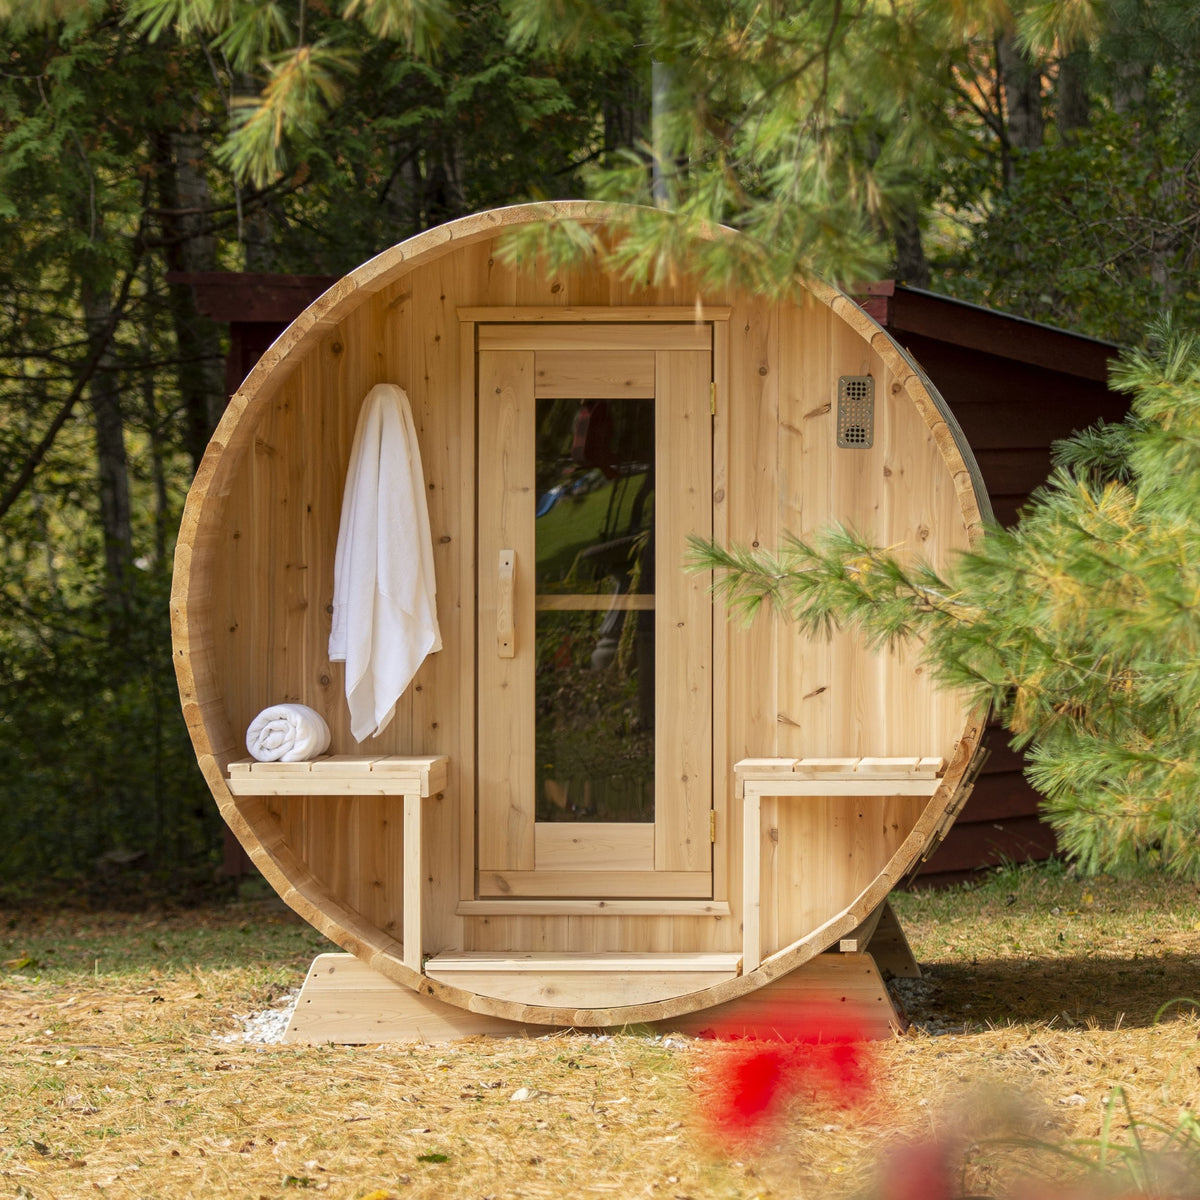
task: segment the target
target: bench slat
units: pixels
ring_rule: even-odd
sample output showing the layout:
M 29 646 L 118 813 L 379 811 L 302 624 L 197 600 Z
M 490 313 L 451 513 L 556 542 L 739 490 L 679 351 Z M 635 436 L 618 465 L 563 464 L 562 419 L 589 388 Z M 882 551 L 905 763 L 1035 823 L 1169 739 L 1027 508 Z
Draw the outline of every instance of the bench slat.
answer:
M 877 780 L 932 779 L 940 777 L 945 761 L 939 757 L 872 757 L 810 757 L 798 759 L 784 758 L 746 758 L 735 764 L 735 775 L 739 782 L 754 781 L 766 782 L 775 779 L 844 779 L 855 776 Z
M 239 760 L 228 764 L 228 786 L 234 795 L 417 795 L 428 797 L 446 789 L 448 756 L 372 756 L 328 755 L 309 761 L 288 763 Z

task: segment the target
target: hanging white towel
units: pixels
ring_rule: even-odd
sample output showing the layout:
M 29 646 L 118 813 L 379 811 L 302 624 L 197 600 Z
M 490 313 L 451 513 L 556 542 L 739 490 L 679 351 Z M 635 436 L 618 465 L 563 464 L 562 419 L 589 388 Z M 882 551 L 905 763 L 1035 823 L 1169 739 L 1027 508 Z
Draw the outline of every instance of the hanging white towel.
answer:
M 343 498 L 335 566 L 332 628 L 329 643 L 329 659 L 346 663 L 346 692 L 353 734 L 358 742 L 381 731 L 391 721 L 399 696 L 405 691 L 426 655 L 443 647 L 437 620 L 432 546 L 419 450 L 407 395 L 398 385 L 380 384 L 371 389 L 363 402 L 355 434 Z
M 266 708 L 254 718 L 247 730 L 246 745 L 249 752 L 256 760 L 266 762 L 280 761 L 289 762 L 304 761 L 318 757 L 328 749 L 331 738 L 330 730 L 322 715 L 310 707 L 300 704 L 284 703 Z

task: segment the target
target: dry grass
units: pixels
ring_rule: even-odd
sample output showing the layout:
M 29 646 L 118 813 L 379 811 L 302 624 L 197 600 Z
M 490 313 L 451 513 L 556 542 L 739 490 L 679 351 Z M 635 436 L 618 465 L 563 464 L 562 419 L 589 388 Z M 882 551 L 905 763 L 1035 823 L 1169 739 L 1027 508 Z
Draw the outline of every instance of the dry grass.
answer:
M 470 1041 L 432 1048 L 244 1047 L 216 1041 L 237 1027 L 236 1015 L 266 1007 L 298 978 L 321 939 L 269 905 L 177 917 L 9 916 L 0 956 L 0 1105 L 0 1194 L 38 1197 L 291 1197 L 315 1190 L 333 1197 L 593 1197 L 730 1198 L 847 1196 L 868 1185 L 884 1145 L 957 1126 L 967 1141 L 1014 1127 L 1048 1140 L 1096 1136 L 1111 1086 L 1123 1084 L 1139 1117 L 1174 1125 L 1181 1108 L 1200 1109 L 1200 1023 L 1184 1008 L 1153 1024 L 1154 1009 L 1200 984 L 1200 918 L 1194 889 L 1158 884 L 1142 890 L 1040 876 L 1004 880 L 982 891 L 900 899 L 918 956 L 931 964 L 933 990 L 918 1015 L 942 1035 L 920 1032 L 877 1047 L 880 1092 L 858 1109 L 844 1111 L 798 1096 L 765 1138 L 735 1150 L 716 1145 L 704 1127 L 704 1087 L 725 1048 L 709 1043 L 622 1036 Z M 1020 1163 L 1008 1150 L 994 1160 L 974 1158 L 968 1183 L 978 1192 L 1003 1185 Z
M 231 1026 L 227 1013 L 255 992 L 236 971 L 215 971 L 159 982 L 153 989 L 86 988 L 66 997 L 57 986 L 25 984 L 0 993 L 0 1036 L 5 1044 L 4 1144 L 9 1148 L 0 1170 L 10 1193 L 22 1184 L 34 1196 L 72 1196 L 99 1190 L 112 1197 L 289 1195 L 306 1188 L 351 1198 L 377 1191 L 405 1196 L 750 1195 L 736 1168 L 697 1153 L 686 1069 L 677 1051 L 639 1038 L 472 1041 L 432 1050 L 215 1046 L 211 1033 Z M 537 1094 L 527 1101 L 511 1099 L 522 1087 Z

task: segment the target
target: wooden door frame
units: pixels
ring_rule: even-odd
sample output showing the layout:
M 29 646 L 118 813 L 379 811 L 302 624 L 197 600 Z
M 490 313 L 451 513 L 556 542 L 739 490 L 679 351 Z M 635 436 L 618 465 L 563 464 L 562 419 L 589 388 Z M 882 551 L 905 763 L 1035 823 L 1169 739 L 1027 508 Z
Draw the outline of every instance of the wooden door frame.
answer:
M 688 899 L 644 897 L 624 899 L 600 899 L 561 897 L 479 897 L 477 871 L 478 799 L 473 786 L 461 789 L 460 915 L 509 912 L 549 914 L 590 912 L 719 915 L 729 913 L 729 860 L 738 848 L 732 844 L 731 808 L 726 707 L 723 688 L 727 650 L 726 621 L 713 620 L 711 648 L 711 765 L 710 800 L 715 836 L 711 859 L 711 898 Z M 729 306 L 697 306 L 529 307 L 460 307 L 460 413 L 474 417 L 477 404 L 477 365 L 480 342 L 490 340 L 480 326 L 513 325 L 542 326 L 533 334 L 537 345 L 570 345 L 569 333 L 561 327 L 596 322 L 626 325 L 708 325 L 711 331 L 711 360 L 713 404 L 712 439 L 712 532 L 719 541 L 727 534 L 726 501 L 727 415 L 718 399 L 728 396 Z M 635 336 L 626 348 L 661 345 L 665 330 L 647 329 L 644 339 Z M 493 344 L 515 349 L 517 330 L 506 330 Z M 472 720 L 477 720 L 478 697 L 472 694 L 470 701 Z M 606 348 L 619 349 L 626 343 L 607 340 Z M 477 544 L 471 560 L 478 561 Z M 559 342 L 560 329 L 568 340 Z

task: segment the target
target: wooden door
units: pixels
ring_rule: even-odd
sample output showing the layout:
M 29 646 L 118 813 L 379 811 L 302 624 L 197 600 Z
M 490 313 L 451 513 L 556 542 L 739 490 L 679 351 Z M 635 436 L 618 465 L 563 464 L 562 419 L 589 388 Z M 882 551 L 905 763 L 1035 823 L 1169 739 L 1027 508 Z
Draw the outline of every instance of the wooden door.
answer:
M 478 480 L 478 831 L 478 894 L 482 897 L 706 898 L 712 895 L 712 606 L 709 576 L 682 570 L 688 534 L 712 534 L 711 326 L 705 325 L 480 325 L 477 358 Z

